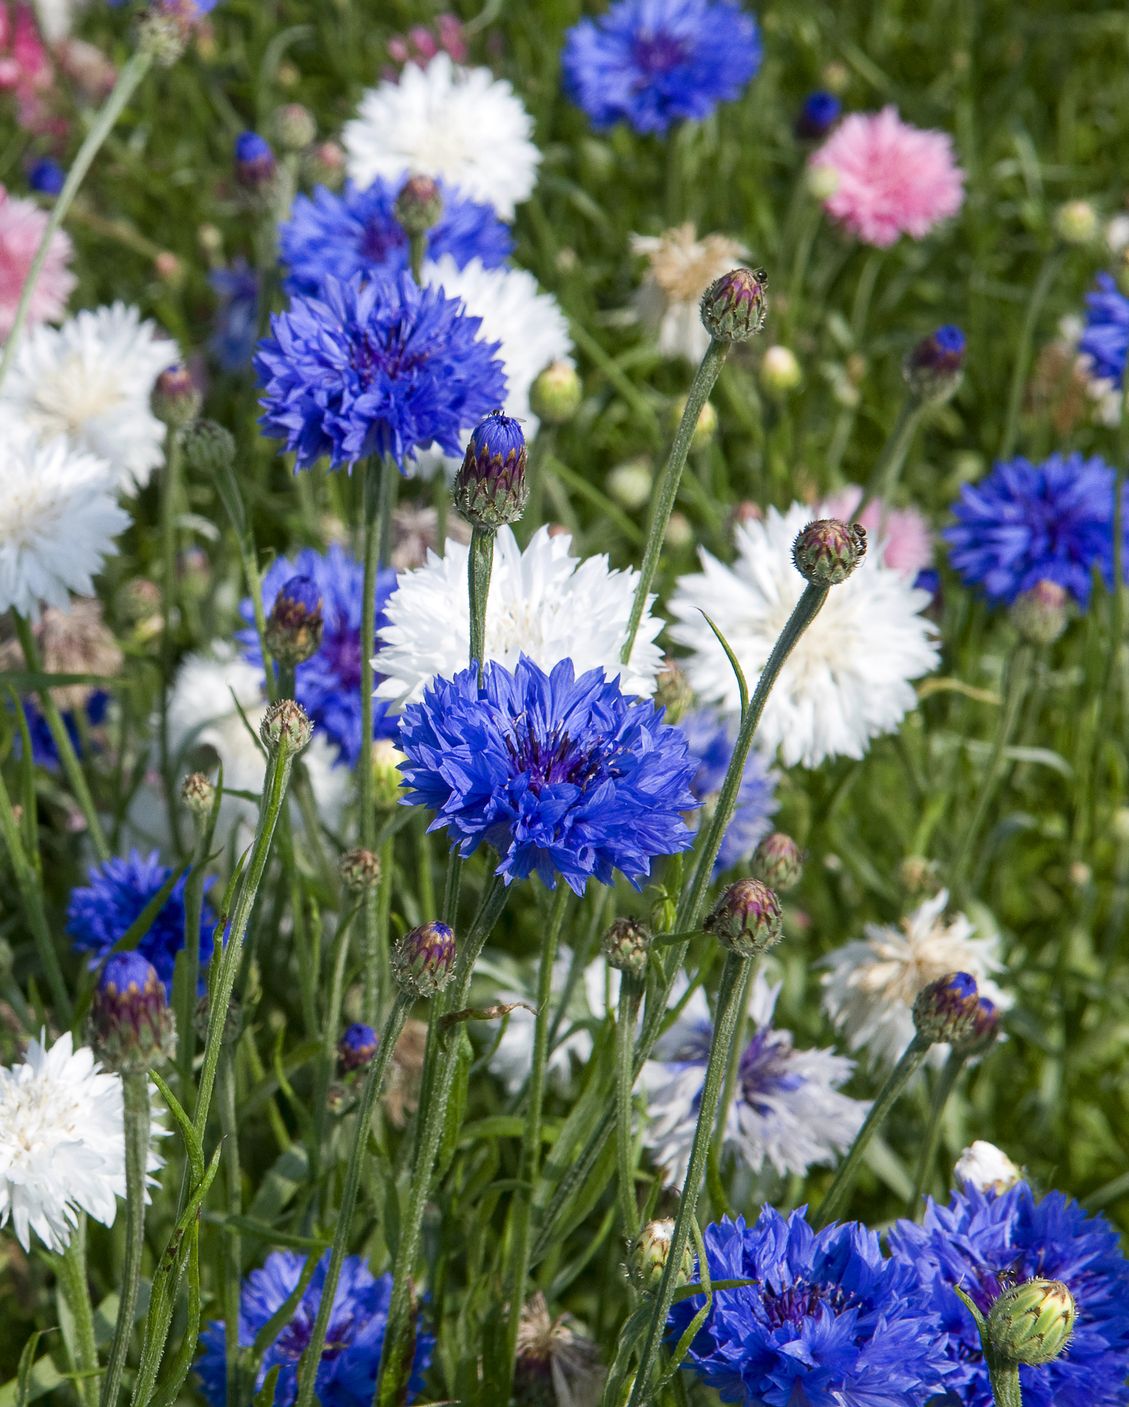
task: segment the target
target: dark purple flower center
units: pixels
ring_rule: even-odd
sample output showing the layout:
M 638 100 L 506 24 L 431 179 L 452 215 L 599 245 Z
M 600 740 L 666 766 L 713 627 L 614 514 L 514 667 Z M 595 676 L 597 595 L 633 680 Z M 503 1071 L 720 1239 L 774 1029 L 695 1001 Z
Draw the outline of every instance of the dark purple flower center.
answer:
M 275 1343 L 275 1352 L 296 1363 L 302 1356 L 312 1337 L 314 1316 L 303 1307 L 294 1318 L 280 1333 Z M 334 1359 L 349 1346 L 354 1332 L 354 1315 L 347 1311 L 338 1313 L 331 1320 L 327 1330 L 326 1345 L 322 1355 L 322 1361 Z
M 660 31 L 652 34 L 642 33 L 634 40 L 633 51 L 634 63 L 644 77 L 644 81 L 637 83 L 638 87 L 645 86 L 645 81 L 667 75 L 686 61 L 689 55 L 689 47 L 686 41 L 668 33 Z
M 534 793 L 539 795 L 543 789 L 561 783 L 574 785 L 583 791 L 600 780 L 621 775 L 614 764 L 614 750 L 597 740 L 587 744 L 555 730 L 548 738 L 537 736 L 531 727 L 519 725 L 505 738 L 505 745 L 511 760 L 514 776 L 523 775 Z
M 362 656 L 359 630 L 354 627 L 328 632 L 323 639 L 320 655 L 330 666 L 343 691 L 358 689 L 362 673 Z
M 366 261 L 379 265 L 385 264 L 388 260 L 389 255 L 405 246 L 407 242 L 407 236 L 398 224 L 376 217 L 365 225 L 358 247 L 360 253 Z
M 790 1062 L 791 1046 L 788 1040 L 767 1027 L 753 1036 L 740 1057 L 739 1076 L 743 1100 L 760 1115 L 766 1115 L 770 1112 L 764 1096 L 798 1089 L 804 1082 L 803 1076 L 789 1068 Z
M 410 351 L 405 342 L 405 328 L 399 322 L 382 330 L 383 334 L 378 337 L 367 331 L 359 331 L 352 344 L 350 363 L 366 388 L 380 373 L 394 380 L 425 365 L 427 358 L 419 353 Z
M 803 1279 L 799 1279 L 783 1289 L 777 1289 L 766 1284 L 760 1288 L 762 1310 L 768 1326 L 773 1329 L 789 1325 L 797 1327 L 815 1314 L 821 1305 L 826 1305 L 833 1313 L 838 1314 L 861 1303 L 858 1295 L 840 1285 L 813 1284 Z

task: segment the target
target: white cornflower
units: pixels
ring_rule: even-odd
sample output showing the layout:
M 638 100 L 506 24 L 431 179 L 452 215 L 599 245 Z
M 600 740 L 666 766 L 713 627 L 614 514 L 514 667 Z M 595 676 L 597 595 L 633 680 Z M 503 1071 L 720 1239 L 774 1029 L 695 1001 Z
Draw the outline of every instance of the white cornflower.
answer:
M 96 455 L 110 466 L 119 490 L 143 486 L 162 461 L 166 429 L 150 410 L 150 396 L 156 376 L 179 359 L 175 342 L 159 336 L 156 324 L 142 319 L 137 309 L 119 302 L 109 306 L 80 312 L 57 328 L 42 326 L 31 329 L 20 343 L 0 397 L 0 413 L 26 423 L 44 443 L 63 437 L 77 448 Z
M 597 1407 L 605 1375 L 598 1346 L 577 1322 L 567 1313 L 551 1318 L 543 1292 L 537 1291 L 522 1308 L 516 1340 L 515 1387 L 518 1401 L 543 1403 L 545 1407 Z
M 715 280 L 741 265 L 746 254 L 738 241 L 720 234 L 709 234 L 699 241 L 694 225 L 689 223 L 669 229 L 658 237 L 631 236 L 632 251 L 647 258 L 649 267 L 636 297 L 636 312 L 640 322 L 657 337 L 658 350 L 664 357 L 680 357 L 695 363 L 701 360 L 711 340 L 701 320 L 699 305 L 702 294 Z
M 900 1057 L 914 1035 L 913 1001 L 923 987 L 951 972 L 966 972 L 975 978 L 980 992 L 1002 1010 L 1011 1001 L 991 978 L 1001 969 L 998 934 L 978 935 L 971 920 L 961 912 L 944 918 L 949 893 L 944 889 L 903 918 L 899 926 L 866 924 L 864 939 L 850 941 L 825 958 L 823 1009 L 842 1032 L 852 1052 L 865 1048 L 876 1060 L 893 1063 Z
M 532 139 L 533 121 L 508 81 L 498 79 L 486 68 L 460 68 L 446 53 L 439 53 L 424 67 L 406 66 L 396 81 L 385 80 L 363 95 L 357 116 L 346 124 L 342 133 L 347 175 L 363 187 L 378 177 L 393 179 L 412 173 L 445 179 L 465 197 L 493 206 L 503 219 L 512 219 L 517 205 L 528 199 L 535 185 L 541 154 Z
M 534 381 L 550 363 L 561 361 L 571 364 L 572 345 L 566 320 L 555 298 L 542 290 L 528 271 L 514 268 L 485 269 L 477 259 L 460 269 L 450 255 L 424 266 L 424 282 L 441 286 L 449 297 L 462 299 L 468 314 L 481 319 L 481 340 L 500 343 L 499 355 L 505 374 L 507 388 L 504 407 L 506 414 L 520 420 L 527 442 L 535 436 L 540 425 L 530 406 L 530 390 Z M 431 478 L 441 464 L 452 478 L 461 461 L 431 450 L 421 457 L 416 472 L 423 478 Z M 464 427 L 467 438 L 474 427 L 473 422 Z
M 1022 1171 L 1006 1153 L 992 1143 L 982 1140 L 977 1140 L 963 1150 L 954 1168 L 955 1177 L 961 1183 L 970 1185 L 982 1193 L 991 1192 L 998 1194 L 1008 1190 L 1022 1179 Z
M 130 518 L 118 504 L 111 474 L 104 462 L 61 441 L 42 445 L 25 425 L 7 420 L 0 408 L 0 612 L 12 609 L 35 621 L 42 603 L 66 611 L 73 592 L 91 594 L 94 578 L 110 551 L 113 538 L 127 526 Z
M 570 554 L 571 538 L 566 534 L 553 535 L 542 525 L 522 552 L 509 526 L 496 532 L 493 568 L 486 610 L 485 656 L 512 670 L 523 653 L 546 671 L 563 659 L 572 658 L 577 674 L 602 667 L 609 678 L 619 676 L 625 693 L 651 696 L 663 656 L 654 642 L 662 623 L 645 610 L 627 666 L 619 664 L 638 573 L 633 570 L 612 570 L 605 554 L 580 560 Z M 401 707 L 420 698 L 428 682 L 436 676 L 450 677 L 466 668 L 469 655 L 468 546 L 448 539 L 444 558 L 430 552 L 425 566 L 399 575 L 397 589 L 386 606 L 388 624 L 377 634 L 381 642 L 377 668 L 384 677 L 376 693 Z
M 89 1048 L 74 1049 L 71 1033 L 65 1033 L 48 1050 L 42 1038 L 30 1041 L 24 1063 L 0 1069 L 0 1227 L 11 1221 L 19 1244 L 29 1251 L 32 1231 L 52 1252 L 64 1251 L 81 1212 L 109 1227 L 115 1219 L 117 1199 L 126 1193 L 123 1097 L 120 1076 L 102 1071 Z M 161 1167 L 161 1160 L 150 1151 L 149 1172 Z
M 839 1092 L 854 1070 L 854 1062 L 827 1049 L 796 1050 L 790 1032 L 772 1028 L 772 1018 L 780 988 L 758 971 L 752 989 L 750 1011 L 752 1034 L 740 1058 L 737 1083 L 724 1134 L 723 1149 L 755 1174 L 768 1167 L 779 1176 L 805 1173 L 809 1167 L 833 1164 L 857 1134 L 869 1106 Z M 644 1064 L 640 1082 L 648 1104 L 644 1140 L 669 1187 L 681 1185 L 687 1168 L 714 1024 L 703 991 L 695 989 L 673 1026 L 658 1040 L 654 1057 Z
M 831 587 L 825 604 L 794 647 L 768 699 L 758 731 L 758 742 L 770 753 L 778 750 L 784 764 L 814 766 L 834 756 L 863 757 L 872 738 L 896 729 L 917 698 L 911 681 L 932 670 L 938 659 L 935 627 L 920 614 L 931 598 L 884 562 L 882 551 L 872 551 L 845 582 Z M 682 664 L 698 699 L 736 715 L 740 707 L 739 687 L 726 654 L 702 614 L 708 615 L 740 661 L 751 692 L 805 585 L 791 558 L 794 539 L 811 519 L 811 509 L 796 503 L 783 514 L 770 507 L 763 519 L 744 522 L 735 531 L 737 558 L 732 568 L 702 550 L 702 573 L 681 578 L 669 608 L 677 620 L 670 637 L 692 651 Z

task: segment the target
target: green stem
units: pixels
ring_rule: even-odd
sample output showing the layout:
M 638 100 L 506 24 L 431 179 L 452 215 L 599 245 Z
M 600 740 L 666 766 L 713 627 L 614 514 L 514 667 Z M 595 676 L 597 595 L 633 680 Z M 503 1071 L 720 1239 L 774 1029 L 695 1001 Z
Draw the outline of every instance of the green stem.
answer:
M 623 1236 L 630 1241 L 637 1235 L 639 1214 L 635 1189 L 633 1146 L 633 1098 L 634 1069 L 633 1058 L 635 1029 L 643 988 L 640 980 L 625 972 L 621 976 L 619 1003 L 615 1035 L 616 1091 L 617 1184 Z
M 1044 260 L 1028 301 L 1019 343 L 1015 350 L 1004 430 L 999 455 L 1002 460 L 1011 456 L 1016 441 L 1024 391 L 1026 386 L 1036 324 L 1047 295 L 1062 265 L 1063 256 L 1061 252 L 1053 251 Z
M 1022 1395 L 1018 1365 L 994 1362 L 989 1355 L 987 1362 L 991 1390 L 996 1407 L 1022 1407 Z
M 336 935 L 328 1001 L 324 1020 L 317 1078 L 312 1141 L 308 1151 L 310 1185 L 315 1191 L 310 1203 L 311 1209 L 316 1205 L 316 1190 L 319 1182 L 327 1118 L 328 1095 L 334 1072 L 341 1021 L 346 969 L 349 950 L 349 927 L 357 912 L 356 908 L 339 923 Z
M 27 854 L 6 785 L 0 774 L 0 834 L 12 866 L 25 913 L 51 993 L 56 1017 L 63 1026 L 69 1025 L 72 1013 L 72 1003 L 66 987 L 44 905 L 41 879 Z
M 176 502 L 180 473 L 181 454 L 179 431 L 169 428 L 165 468 L 160 491 L 160 519 L 162 554 L 162 606 L 163 626 L 161 646 L 162 688 L 159 740 L 160 771 L 165 790 L 170 833 L 175 851 L 180 854 L 180 814 L 177 792 L 171 772 L 168 717 L 173 663 L 175 653 L 172 627 L 173 603 L 176 598 Z
M 494 549 L 494 532 L 476 525 L 473 529 L 468 556 L 469 638 L 469 662 L 471 666 L 478 664 L 480 681 L 485 660 L 485 627 Z
M 332 1249 L 311 1338 L 301 1360 L 296 1407 L 312 1407 L 317 1373 L 324 1349 L 337 1286 L 349 1241 L 373 1113 L 393 1051 L 411 1004 L 410 998 L 398 992 L 387 1019 L 376 1053 L 366 1073 L 359 1106 L 340 1207 L 337 1212 Z
M 150 67 L 152 60 L 149 54 L 139 51 L 132 56 L 121 69 L 117 81 L 81 145 L 69 168 L 63 187 L 51 208 L 31 265 L 23 285 L 9 334 L 0 356 L 0 385 L 4 379 L 26 322 L 31 303 L 54 236 L 61 226 L 98 152 L 109 135 L 118 118 Z
M 877 498 L 886 498 L 894 487 L 905 461 L 923 413 L 923 405 L 915 397 L 906 397 L 900 408 L 898 416 L 877 461 L 853 516 L 859 518 L 867 507 Z
M 126 1196 L 126 1235 L 118 1314 L 100 1398 L 101 1407 L 116 1407 L 122 1377 L 133 1332 L 144 1246 L 146 1179 L 150 1138 L 150 1107 L 147 1072 L 143 1069 L 123 1071 Z
M 929 1043 L 915 1036 L 882 1087 L 846 1156 L 838 1168 L 827 1192 L 812 1220 L 812 1225 L 818 1229 L 841 1216 L 858 1173 L 864 1153 L 872 1137 L 879 1129 L 908 1082 L 924 1060 L 929 1048 Z
M 935 1084 L 929 1117 L 923 1139 L 914 1182 L 914 1188 L 908 1208 L 908 1216 L 915 1216 L 932 1177 L 939 1145 L 942 1119 L 945 1109 L 966 1062 L 967 1057 L 954 1046 L 950 1048 L 949 1054 Z
M 243 1401 L 239 1344 L 239 1310 L 241 1294 L 241 1236 L 233 1224 L 223 1228 L 223 1282 L 221 1292 L 224 1314 L 226 1401 L 233 1402 Z M 224 1142 L 225 1206 L 228 1217 L 234 1219 L 241 1215 L 241 1168 L 238 1141 L 235 1044 L 229 1044 L 221 1060 L 218 1077 L 220 1122 Z
M 422 270 L 427 247 L 427 233 L 413 233 L 409 239 L 409 245 L 410 265 L 412 276 L 417 285 L 422 285 Z
M 742 989 L 739 994 L 735 1032 L 719 1103 L 713 1143 L 710 1148 L 707 1170 L 707 1185 L 716 1214 L 720 1215 L 726 1210 L 720 1173 L 720 1160 L 724 1149 L 725 1135 L 729 1114 L 735 1095 L 741 1058 L 746 1042 L 745 1037 L 748 1021 L 749 996 L 753 977 L 753 964 L 746 963 L 741 977 Z
M 711 1142 L 726 1068 L 738 1023 L 740 994 L 744 986 L 744 970 L 749 960 L 731 952 L 727 955 L 718 990 L 718 1006 L 687 1172 L 683 1185 L 668 1254 L 659 1286 L 655 1294 L 628 1406 L 639 1407 L 649 1399 L 651 1377 L 676 1289 L 679 1274 L 699 1198 L 708 1149 Z
M 731 343 L 712 340 L 694 376 L 680 422 L 667 459 L 656 486 L 645 548 L 620 660 L 625 664 L 629 661 L 650 589 L 655 577 L 668 523 L 676 500 L 681 479 L 701 410 L 707 401 L 727 356 Z
M 86 1268 L 86 1219 L 81 1216 L 66 1247 L 56 1258 L 59 1285 L 74 1322 L 75 1333 L 76 1369 L 81 1376 L 77 1386 L 78 1397 L 85 1407 L 98 1407 L 98 1363 L 93 1314 Z
M 195 1055 L 195 1017 L 200 977 L 200 936 L 206 875 L 205 868 L 210 851 L 219 807 L 215 806 L 207 819 L 198 825 L 196 843 L 185 887 L 185 925 L 182 955 L 184 975 L 179 988 L 173 985 L 180 998 L 177 1010 L 178 1038 L 178 1066 L 181 1082 L 181 1101 L 187 1105 L 192 1084 L 192 1071 Z M 222 788 L 222 772 L 218 782 Z

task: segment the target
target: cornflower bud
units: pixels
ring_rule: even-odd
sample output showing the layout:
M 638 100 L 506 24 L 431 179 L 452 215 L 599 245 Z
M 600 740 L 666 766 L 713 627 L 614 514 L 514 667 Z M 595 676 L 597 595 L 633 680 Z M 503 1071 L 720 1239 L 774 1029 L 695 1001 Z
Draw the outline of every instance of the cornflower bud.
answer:
M 513 523 L 522 516 L 528 496 L 526 478 L 527 450 L 520 422 L 496 410 L 482 420 L 472 433 L 454 485 L 453 499 L 456 509 L 476 527 L 492 532 L 502 525 Z
M 1021 594 L 1011 607 L 1012 622 L 1023 639 L 1033 645 L 1046 647 L 1058 640 L 1066 629 L 1070 614 L 1070 599 L 1067 590 L 1055 581 L 1043 579 Z
M 774 832 L 762 839 L 754 852 L 751 864 L 753 876 L 778 892 L 790 890 L 798 883 L 803 873 L 804 853 L 792 838 L 783 833 Z
M 260 725 L 259 731 L 261 740 L 271 753 L 275 753 L 285 741 L 292 752 L 298 753 L 309 743 L 313 730 L 313 723 L 301 705 L 291 699 L 283 699 L 269 705 Z
M 979 997 L 973 1014 L 971 1026 L 966 1035 L 953 1039 L 953 1044 L 959 1052 L 967 1057 L 983 1055 L 995 1042 L 1000 1034 L 1001 1020 L 999 1010 L 991 1000 L 985 997 Z
M 568 361 L 558 360 L 546 367 L 533 382 L 530 392 L 530 409 L 545 425 L 560 425 L 569 422 L 575 415 L 580 406 L 582 398 L 582 385 L 575 367 Z
M 344 886 L 353 893 L 363 893 L 368 892 L 376 887 L 380 880 L 382 867 L 379 857 L 371 851 L 361 848 L 355 848 L 343 853 L 338 862 L 338 872 Z
M 374 1029 L 363 1023 L 353 1023 L 343 1032 L 337 1047 L 339 1069 L 343 1073 L 348 1073 L 369 1065 L 376 1053 L 380 1041 Z
M 430 176 L 418 174 L 409 177 L 404 183 L 396 198 L 394 212 L 397 220 L 406 233 L 412 237 L 423 236 L 437 224 L 443 212 L 443 197 L 438 183 Z
M 202 395 L 187 368 L 181 364 L 176 364 L 160 373 L 154 385 L 151 397 L 151 406 L 154 416 L 171 429 L 180 429 L 196 420 L 202 404 Z
M 1065 203 L 1059 207 L 1054 220 L 1055 233 L 1066 244 L 1078 246 L 1090 245 L 1097 238 L 1099 227 L 1098 217 L 1094 207 L 1088 200 L 1077 199 Z
M 644 1226 L 631 1248 L 629 1271 L 631 1280 L 643 1292 L 657 1289 L 669 1258 L 675 1225 L 674 1219 L 665 1218 L 651 1221 Z M 680 1285 L 692 1283 L 694 1264 L 693 1253 L 688 1243 L 683 1252 L 677 1280 Z
M 944 325 L 915 345 L 908 354 L 903 365 L 903 378 L 912 395 L 923 404 L 938 405 L 948 401 L 959 388 L 963 375 L 966 341 L 961 329 L 953 325 Z
M 806 97 L 794 124 L 794 133 L 798 140 L 812 142 L 817 141 L 826 135 L 838 120 L 842 110 L 842 104 L 839 98 L 830 92 L 822 91 L 814 91 Z
M 265 638 L 268 651 L 282 665 L 295 666 L 313 657 L 320 648 L 324 627 L 321 595 L 315 582 L 306 575 L 294 575 L 283 584 L 274 600 L 265 628 Z
M 456 942 L 453 930 L 442 922 L 434 921 L 411 930 L 400 938 L 393 951 L 391 963 L 394 975 L 402 991 L 411 996 L 428 998 L 444 989 L 453 973 L 456 954 Z
M 378 739 L 373 742 L 371 750 L 371 765 L 373 769 L 373 803 L 379 809 L 386 810 L 396 806 L 402 793 L 403 778 L 398 766 L 405 760 L 404 755 L 390 739 Z
M 182 446 L 188 467 L 203 478 L 210 479 L 234 467 L 236 452 L 235 440 L 226 428 L 211 420 L 198 419 L 185 427 L 182 437 Z
M 849 525 L 836 519 L 823 519 L 811 522 L 798 534 L 793 547 L 793 558 L 795 567 L 809 583 L 819 585 L 834 585 L 846 580 L 864 558 L 867 545 L 865 529 L 859 524 Z
M 985 1340 L 988 1353 L 1009 1365 L 1041 1366 L 1050 1363 L 1065 1351 L 1073 1331 L 1077 1313 L 1075 1301 L 1068 1287 L 1060 1281 L 1036 1277 L 1004 1290 L 991 1306 L 986 1317 Z
M 272 126 L 275 138 L 282 150 L 289 153 L 300 153 L 312 144 L 316 136 L 316 125 L 313 115 L 304 105 L 295 102 L 282 105 L 273 113 Z
M 623 917 L 613 920 L 602 939 L 602 950 L 608 965 L 633 977 L 640 978 L 645 974 L 649 950 L 653 940 L 650 930 L 635 917 Z
M 94 1042 L 100 1056 L 110 1068 L 117 1070 L 142 1070 L 171 1058 L 175 1047 L 175 1028 L 172 1014 L 168 1008 L 165 988 L 152 964 L 135 951 L 111 954 L 101 971 L 91 1004 L 91 1023 Z
M 913 1019 L 918 1036 L 929 1044 L 945 1042 L 958 1044 L 968 1039 L 974 1029 L 977 1017 L 979 996 L 975 979 L 966 972 L 953 972 L 929 984 L 918 993 L 913 1006 Z
M 725 947 L 739 956 L 748 958 L 760 955 L 780 941 L 782 934 L 782 914 L 777 894 L 759 879 L 745 878 L 727 886 L 703 924 L 704 930 L 716 937 Z
M 215 786 L 203 772 L 193 772 L 185 777 L 181 785 L 181 799 L 188 810 L 195 816 L 201 818 L 206 817 L 210 812 L 215 798 Z
M 35 161 L 28 171 L 27 176 L 30 189 L 38 194 L 48 196 L 57 196 L 62 190 L 65 183 L 65 173 L 59 163 L 50 157 L 44 156 Z
M 236 140 L 234 152 L 236 182 L 244 190 L 253 193 L 261 193 L 273 184 L 277 174 L 277 163 L 270 145 L 262 136 L 252 131 L 243 131 Z
M 800 387 L 803 377 L 799 363 L 794 353 L 787 346 L 775 345 L 766 349 L 761 363 L 760 374 L 762 384 L 772 396 L 784 397 Z
M 700 305 L 702 322 L 714 340 L 725 343 L 748 341 L 763 329 L 767 313 L 767 273 L 762 269 L 738 268 L 716 280 L 703 294 Z

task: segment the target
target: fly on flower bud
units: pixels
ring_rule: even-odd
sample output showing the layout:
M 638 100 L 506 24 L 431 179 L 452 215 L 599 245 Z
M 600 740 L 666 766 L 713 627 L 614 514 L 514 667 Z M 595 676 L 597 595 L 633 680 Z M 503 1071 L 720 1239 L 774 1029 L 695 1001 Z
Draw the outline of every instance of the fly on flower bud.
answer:
M 234 466 L 236 451 L 234 438 L 226 428 L 211 420 L 198 419 L 185 428 L 182 439 L 182 446 L 188 467 L 202 477 L 209 479 L 229 470 Z
M 790 890 L 797 884 L 803 873 L 804 854 L 794 840 L 784 833 L 774 832 L 762 839 L 754 852 L 751 864 L 754 877 L 779 892 Z
M 1070 597 L 1066 589 L 1057 582 L 1043 579 L 1017 597 L 1011 609 L 1012 622 L 1023 639 L 1031 644 L 1044 647 L 1052 644 L 1060 638 L 1067 626 L 1070 614 Z
M 652 941 L 652 935 L 649 929 L 634 917 L 622 917 L 614 920 L 606 931 L 602 941 L 602 950 L 609 966 L 636 978 L 641 978 L 646 970 L 648 954 Z
M 912 395 L 923 404 L 939 405 L 950 399 L 958 389 L 962 379 L 965 356 L 965 338 L 961 329 L 953 325 L 944 325 L 916 344 L 907 356 L 903 365 L 903 377 Z
M 782 914 L 778 898 L 770 887 L 758 879 L 746 878 L 737 881 L 726 888 L 703 924 L 705 931 L 712 934 L 728 949 L 741 957 L 750 958 L 761 954 L 779 942 L 782 935 Z
M 181 364 L 176 364 L 160 373 L 155 383 L 151 397 L 151 407 L 154 414 L 162 423 L 173 429 L 179 429 L 193 422 L 198 416 L 202 402 L 202 396 L 187 368 Z
M 304 709 L 295 700 L 283 699 L 269 705 L 260 724 L 259 733 L 263 744 L 274 754 L 285 742 L 291 752 L 298 753 L 309 743 L 313 730 L 313 723 Z
M 795 136 L 802 141 L 817 141 L 826 135 L 838 120 L 842 111 L 842 104 L 839 98 L 830 92 L 816 91 L 806 96 L 794 125 Z
M 726 343 L 748 341 L 763 329 L 767 313 L 767 273 L 762 269 L 738 268 L 722 276 L 707 288 L 701 299 L 700 312 L 703 324 L 714 340 Z
M 260 194 L 274 182 L 277 172 L 277 163 L 270 145 L 262 136 L 252 131 L 244 131 L 237 137 L 234 150 L 235 172 L 236 181 L 243 190 Z
M 793 560 L 797 570 L 809 583 L 817 585 L 836 585 L 847 579 L 865 556 L 867 545 L 865 529 L 859 524 L 850 524 L 834 519 L 821 519 L 808 524 L 797 537 L 793 546 Z
M 323 618 L 322 597 L 315 582 L 310 577 L 298 574 L 288 579 L 279 590 L 266 622 L 265 638 L 268 651 L 282 665 L 295 666 L 310 659 L 320 648 L 323 632 Z
M 175 1028 L 172 1014 L 168 1008 L 165 988 L 152 964 L 134 950 L 111 955 L 101 971 L 91 1004 L 91 1022 L 94 1044 L 108 1067 L 117 1070 L 142 1070 L 171 1058 L 174 1051 Z
M 1062 1354 L 1068 1346 L 1076 1320 L 1076 1304 L 1068 1287 L 1063 1282 L 1036 1277 L 1004 1290 L 991 1306 L 986 1317 L 985 1345 L 990 1357 L 1009 1365 L 1041 1366 L 1051 1362 Z
M 338 1064 L 342 1073 L 348 1073 L 366 1066 L 372 1061 L 378 1049 L 379 1039 L 374 1029 L 363 1023 L 352 1023 L 343 1033 L 338 1043 Z
M 188 810 L 195 816 L 201 818 L 206 817 L 210 812 L 215 798 L 215 786 L 203 772 L 193 772 L 185 777 L 181 785 L 181 799 Z
M 969 1057 L 983 1055 L 998 1039 L 1000 1032 L 1000 1013 L 996 1005 L 990 999 L 981 996 L 978 999 L 971 1027 L 967 1035 L 953 1042 L 961 1054 Z
M 537 376 L 530 390 L 530 407 L 534 414 L 547 425 L 559 425 L 567 423 L 573 418 L 580 406 L 582 398 L 582 388 L 579 376 L 574 366 L 569 361 L 559 360 L 550 364 Z
M 363 893 L 371 891 L 379 882 L 381 874 L 381 863 L 379 857 L 371 851 L 363 848 L 355 848 L 341 854 L 338 864 L 338 872 L 345 887 L 353 893 Z
M 641 1291 L 652 1291 L 658 1288 L 670 1253 L 675 1224 L 673 1219 L 665 1218 L 652 1221 L 646 1224 L 632 1245 L 629 1270 L 631 1279 Z M 694 1264 L 693 1253 L 688 1243 L 683 1252 L 680 1268 L 676 1278 L 678 1285 L 692 1283 Z
M 473 431 L 454 484 L 453 499 L 456 509 L 476 527 L 490 532 L 521 518 L 528 496 L 526 477 L 527 451 L 521 423 L 498 410 L 491 413 Z
M 929 984 L 918 993 L 913 1005 L 913 1018 L 918 1037 L 930 1044 L 945 1042 L 959 1044 L 968 1039 L 972 1033 L 977 1020 L 979 997 L 976 981 L 969 973 L 953 972 Z
M 411 237 L 423 236 L 437 224 L 443 212 L 443 197 L 438 183 L 430 176 L 418 174 L 409 177 L 401 188 L 395 202 L 394 212 L 397 220 L 405 232 Z
M 456 954 L 456 942 L 453 930 L 443 922 L 435 921 L 415 928 L 400 938 L 392 953 L 392 967 L 394 975 L 402 991 L 411 996 L 427 998 L 444 989 L 453 973 Z

